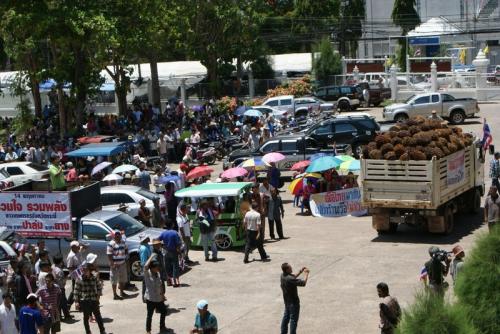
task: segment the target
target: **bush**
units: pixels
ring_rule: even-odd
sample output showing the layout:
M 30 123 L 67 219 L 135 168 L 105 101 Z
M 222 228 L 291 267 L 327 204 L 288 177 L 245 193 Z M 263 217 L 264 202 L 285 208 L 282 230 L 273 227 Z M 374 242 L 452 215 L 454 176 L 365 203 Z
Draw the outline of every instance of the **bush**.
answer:
M 217 103 L 217 109 L 220 114 L 227 114 L 234 111 L 237 107 L 237 103 L 235 98 L 227 97 L 229 96 L 225 96 L 218 100 Z
M 402 319 L 397 329 L 396 333 L 405 334 L 474 334 L 479 332 L 472 326 L 465 310 L 458 305 L 454 305 L 444 302 L 442 298 L 432 293 L 423 291 L 416 294 L 414 303 L 408 309 L 404 311 Z
M 477 239 L 475 246 L 467 257 L 462 271 L 456 282 L 455 291 L 459 302 L 463 305 L 470 315 L 473 323 L 480 332 L 485 334 L 494 333 L 500 333 L 500 227 L 496 226 L 489 234 L 484 234 Z
M 17 115 L 14 118 L 12 122 L 12 128 L 14 129 L 16 136 L 21 137 L 19 138 L 23 137 L 29 129 L 33 127 L 35 117 L 31 110 L 30 105 L 30 101 L 27 99 L 22 99 L 16 106 Z

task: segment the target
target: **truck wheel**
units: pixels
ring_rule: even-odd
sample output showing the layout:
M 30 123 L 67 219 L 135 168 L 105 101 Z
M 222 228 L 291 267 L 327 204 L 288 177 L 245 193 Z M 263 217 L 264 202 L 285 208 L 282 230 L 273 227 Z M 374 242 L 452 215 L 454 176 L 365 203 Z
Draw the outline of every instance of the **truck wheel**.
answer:
M 444 234 L 449 235 L 453 231 L 454 225 L 454 215 L 453 210 L 451 206 L 447 206 L 445 210 L 445 229 Z
M 344 100 L 344 101 L 339 102 L 338 107 L 339 108 L 341 112 L 345 112 L 350 111 L 351 108 L 349 102 L 348 102 Z
M 134 254 L 130 256 L 129 263 L 130 275 L 130 279 L 135 281 L 139 281 L 143 279 L 143 273 L 139 257 L 137 254 Z
M 479 213 L 481 206 L 481 194 L 479 189 L 475 189 L 474 192 L 472 200 L 472 203 L 470 212 L 474 214 L 475 214 Z
M 398 228 L 398 224 L 396 223 L 390 223 L 389 232 L 390 233 L 396 233 Z
M 397 123 L 398 122 L 406 122 L 404 121 L 408 120 L 408 116 L 406 114 L 402 113 L 398 114 L 394 117 L 394 119 Z
M 230 248 L 232 244 L 232 240 L 231 239 L 228 235 L 223 234 L 219 234 L 214 237 L 217 248 L 221 250 L 225 250 Z
M 455 125 L 457 124 L 461 124 L 463 123 L 465 119 L 465 115 L 463 111 L 459 110 L 461 111 L 455 111 L 451 113 L 450 118 L 450 123 Z

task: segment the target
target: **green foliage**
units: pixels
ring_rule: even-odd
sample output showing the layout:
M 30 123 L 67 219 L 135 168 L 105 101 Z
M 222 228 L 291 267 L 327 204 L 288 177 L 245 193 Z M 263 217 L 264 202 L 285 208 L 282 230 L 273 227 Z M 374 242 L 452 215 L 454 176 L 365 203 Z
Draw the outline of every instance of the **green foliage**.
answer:
M 358 45 L 358 41 L 363 33 L 363 22 L 365 18 L 365 0 L 352 0 L 344 3 L 340 6 L 339 38 L 340 36 L 340 53 L 343 55 L 348 55 L 355 58 Z
M 500 227 L 496 226 L 489 234 L 484 234 L 477 239 L 475 246 L 471 252 L 467 255 L 464 267 L 459 276 L 455 286 L 455 293 L 459 301 L 465 308 L 469 314 L 475 326 L 479 329 L 481 333 L 487 334 L 500 333 Z
M 275 77 L 274 71 L 267 56 L 261 56 L 252 62 L 251 67 L 254 77 L 254 78 L 259 79 L 271 79 Z
M 342 70 L 341 58 L 339 54 L 335 52 L 329 38 L 323 38 L 320 43 L 316 46 L 316 50 L 319 54 L 315 59 L 313 65 L 313 69 L 316 76 L 316 79 L 322 82 L 326 82 L 328 80 L 328 76 L 340 74 Z
M 456 305 L 451 305 L 448 303 L 444 302 L 442 298 L 433 293 L 423 291 L 416 294 L 414 303 L 408 309 L 404 311 L 402 319 L 397 329 L 396 333 L 405 334 L 473 334 L 478 333 L 473 327 L 464 309 Z
M 31 110 L 30 106 L 30 102 L 27 98 L 23 98 L 16 106 L 17 115 L 12 121 L 12 127 L 18 137 L 23 137 L 26 133 L 34 124 L 34 115 Z
M 393 10 L 391 16 L 393 23 L 401 28 L 402 34 L 404 37 L 410 31 L 420 24 L 420 18 L 416 9 L 415 0 L 396 0 L 394 3 Z M 402 71 L 406 71 L 406 39 L 402 37 L 399 41 L 400 50 L 399 48 L 397 59 L 399 67 Z

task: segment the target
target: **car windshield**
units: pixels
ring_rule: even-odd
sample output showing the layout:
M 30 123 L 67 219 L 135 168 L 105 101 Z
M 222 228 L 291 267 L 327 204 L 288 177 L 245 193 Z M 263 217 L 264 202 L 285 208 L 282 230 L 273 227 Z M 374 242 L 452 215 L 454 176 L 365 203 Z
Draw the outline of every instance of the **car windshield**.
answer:
M 136 192 L 140 195 L 152 201 L 155 199 L 159 199 L 159 197 L 158 195 L 154 193 L 143 189 L 140 189 Z
M 0 180 L 6 179 L 6 178 L 10 177 L 10 176 L 6 170 L 4 169 L 0 169 Z
M 415 96 L 416 95 L 411 95 L 409 98 L 404 101 L 404 103 L 409 103 L 411 99 L 412 100 Z
M 146 227 L 133 218 L 126 214 L 121 214 L 114 217 L 104 222 L 112 229 L 118 229 L 124 232 L 127 237 L 134 235 L 146 229 Z

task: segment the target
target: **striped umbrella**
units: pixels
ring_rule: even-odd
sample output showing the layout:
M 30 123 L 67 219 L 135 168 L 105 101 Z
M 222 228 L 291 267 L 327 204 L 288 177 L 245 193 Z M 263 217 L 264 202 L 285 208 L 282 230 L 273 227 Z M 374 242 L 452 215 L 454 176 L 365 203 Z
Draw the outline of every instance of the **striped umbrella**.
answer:
M 260 158 L 250 158 L 241 163 L 238 167 L 247 168 L 258 170 L 266 170 L 266 169 L 271 166 Z

